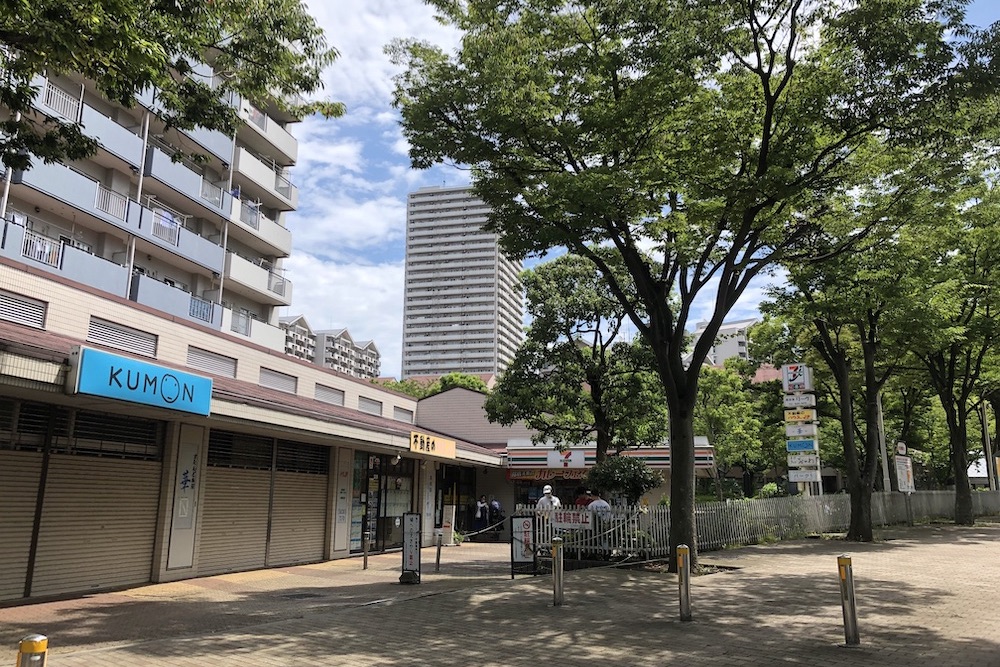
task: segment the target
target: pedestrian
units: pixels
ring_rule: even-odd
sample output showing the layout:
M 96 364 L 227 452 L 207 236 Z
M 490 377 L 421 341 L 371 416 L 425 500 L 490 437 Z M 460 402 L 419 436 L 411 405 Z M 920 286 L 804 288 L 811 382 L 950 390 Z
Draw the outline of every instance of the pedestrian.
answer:
M 489 516 L 489 506 L 485 495 L 481 495 L 476 505 L 475 518 L 473 529 L 474 533 L 480 533 L 487 529 Z
M 581 486 L 576 489 L 577 496 L 573 504 L 578 507 L 587 507 L 592 499 L 591 492 L 584 487 Z
M 610 511 L 611 507 L 609 503 L 602 498 L 599 490 L 592 490 L 591 493 L 593 499 L 587 506 L 588 509 L 603 513 Z
M 561 502 L 557 496 L 553 495 L 551 485 L 545 485 L 543 488 L 543 495 L 538 500 L 536 504 L 536 509 L 541 510 L 546 510 L 557 509 L 561 507 Z

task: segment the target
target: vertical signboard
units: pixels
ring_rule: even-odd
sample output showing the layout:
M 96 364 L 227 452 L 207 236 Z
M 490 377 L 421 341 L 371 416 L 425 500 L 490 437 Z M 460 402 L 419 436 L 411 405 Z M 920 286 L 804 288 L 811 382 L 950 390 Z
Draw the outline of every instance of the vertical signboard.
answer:
M 403 514 L 403 528 L 402 573 L 400 579 L 400 583 L 420 583 L 421 525 L 421 514 L 416 512 L 408 512 Z
M 335 485 L 335 510 L 333 551 L 348 551 L 352 520 L 352 506 L 351 497 L 353 453 L 350 449 L 340 448 L 337 455 L 337 475 Z M 360 524 L 360 515 L 357 520 Z
M 511 575 L 512 579 L 518 574 L 537 574 L 537 558 L 535 546 L 535 529 L 536 515 L 515 515 L 510 518 L 512 539 L 511 544 Z
M 181 425 L 177 459 L 174 470 L 173 507 L 171 521 L 167 563 L 167 569 L 191 568 L 193 563 L 198 497 L 198 486 L 200 479 L 200 454 L 204 433 L 202 428 L 190 425 Z
M 803 364 L 790 364 L 782 366 L 782 383 L 785 396 L 783 401 L 785 421 L 786 449 L 788 453 L 788 482 L 802 484 L 816 484 L 818 493 L 822 495 L 821 462 L 818 453 L 818 438 L 819 434 L 815 396 L 809 392 L 813 392 L 813 382 L 811 368 Z M 808 494 L 811 489 L 807 486 L 805 490 Z
M 915 491 L 914 479 L 913 478 L 912 460 L 910 457 L 897 455 L 895 458 L 895 463 L 898 486 L 899 491 L 906 493 L 911 493 Z

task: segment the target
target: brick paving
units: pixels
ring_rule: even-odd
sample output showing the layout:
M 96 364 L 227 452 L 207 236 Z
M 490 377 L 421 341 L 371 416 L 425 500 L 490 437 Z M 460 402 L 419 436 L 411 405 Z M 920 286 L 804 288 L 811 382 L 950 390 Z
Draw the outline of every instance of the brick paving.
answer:
M 366 571 L 358 559 L 219 576 L 136 588 L 73 600 L 0 608 L 0 642 L 12 663 L 18 637 L 33 631 L 50 636 L 49 667 L 200 667 L 207 664 L 222 667 L 408 665 L 538 667 L 586 667 L 618 665 L 698 667 L 796 665 L 907 667 L 1000 667 L 1000 523 L 982 523 L 974 527 L 939 525 L 887 530 L 871 545 L 833 540 L 801 540 L 702 554 L 702 563 L 720 566 L 719 573 L 695 577 L 692 584 L 693 623 L 677 621 L 677 578 L 666 573 L 616 569 L 570 571 L 565 574 L 565 606 L 553 608 L 550 577 L 509 579 L 507 545 L 471 544 L 443 549 L 441 574 L 434 574 L 434 549 L 425 549 L 423 583 L 411 587 L 398 584 L 400 554 L 373 556 Z M 845 648 L 835 556 L 845 551 L 853 556 L 862 647 Z

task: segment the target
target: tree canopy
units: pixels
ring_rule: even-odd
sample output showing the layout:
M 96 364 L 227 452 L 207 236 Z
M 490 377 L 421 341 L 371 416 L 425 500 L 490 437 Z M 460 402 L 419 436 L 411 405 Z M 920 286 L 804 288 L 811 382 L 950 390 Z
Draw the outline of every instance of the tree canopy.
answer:
M 225 100 L 233 92 L 265 107 L 270 103 L 299 115 L 317 112 L 331 117 L 343 114 L 343 105 L 330 102 L 302 103 L 300 95 L 314 93 L 322 87 L 321 70 L 336 57 L 336 51 L 327 46 L 322 31 L 299 0 L 113 0 L 4 0 L 0 18 L 0 103 L 11 115 L 0 123 L 0 161 L 13 168 L 27 168 L 34 157 L 47 161 L 84 158 L 96 151 L 96 142 L 82 133 L 74 121 L 30 113 L 36 92 L 31 81 L 42 73 L 76 73 L 94 82 L 99 93 L 109 100 L 131 108 L 138 93 L 155 87 L 160 112 L 166 124 L 186 130 L 198 126 L 233 133 L 239 121 L 236 109 Z M 198 74 L 195 66 L 208 60 L 216 75 L 211 81 Z
M 752 280 L 785 259 L 821 260 L 803 249 L 803 242 L 823 228 L 822 212 L 834 195 L 850 192 L 858 180 L 857 154 L 933 138 L 927 116 L 956 97 L 987 93 L 992 87 L 992 52 L 982 46 L 986 40 L 962 23 L 963 0 L 864 0 L 846 5 L 838 0 L 666 0 L 653 3 L 642 0 L 431 0 L 442 21 L 464 32 L 461 48 L 451 55 L 423 42 L 396 42 L 391 53 L 406 68 L 397 81 L 395 97 L 416 168 L 444 162 L 471 166 L 475 191 L 492 210 L 489 223 L 506 251 L 518 257 L 564 247 L 594 263 L 650 348 L 670 414 L 671 470 L 671 543 L 695 546 L 693 410 L 701 368 L 724 320 Z M 686 354 L 688 319 L 698 298 L 714 302 L 705 330 L 688 358 Z M 619 273 L 596 248 L 612 248 L 626 272 Z M 867 232 L 862 228 L 826 255 L 843 251 Z

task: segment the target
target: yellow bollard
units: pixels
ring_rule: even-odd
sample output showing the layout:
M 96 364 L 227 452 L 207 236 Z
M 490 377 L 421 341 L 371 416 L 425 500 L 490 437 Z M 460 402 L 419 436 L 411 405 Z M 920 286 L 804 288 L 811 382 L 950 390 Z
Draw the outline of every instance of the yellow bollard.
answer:
M 47 660 L 47 644 L 48 640 L 46 636 L 38 634 L 33 634 L 22 638 L 19 643 L 16 667 L 45 667 Z

